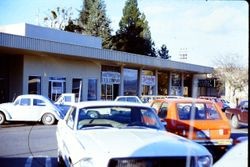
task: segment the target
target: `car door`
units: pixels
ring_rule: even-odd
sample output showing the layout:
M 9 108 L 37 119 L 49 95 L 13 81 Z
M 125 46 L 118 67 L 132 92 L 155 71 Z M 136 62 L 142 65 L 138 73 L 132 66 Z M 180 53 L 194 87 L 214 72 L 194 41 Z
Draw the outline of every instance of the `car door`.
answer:
M 60 134 L 60 138 L 59 143 L 62 143 L 62 148 L 61 148 L 63 152 L 64 152 L 67 157 L 71 157 L 72 159 L 75 155 L 73 154 L 77 154 L 77 150 L 80 149 L 81 149 L 80 143 L 78 143 L 78 141 L 75 137 L 75 133 L 76 131 L 74 130 L 76 122 L 77 117 L 76 116 L 76 109 L 72 109 L 74 110 L 69 111 L 70 113 L 66 119 L 64 120 L 63 121 L 62 126 L 59 127 Z
M 248 101 L 245 101 L 241 107 L 241 121 L 244 123 L 248 123 Z
M 32 99 L 30 98 L 25 97 L 18 99 L 14 104 L 14 105 L 11 111 L 12 120 L 21 121 L 28 121 L 32 120 L 32 116 L 30 115 L 33 109 L 32 108 Z

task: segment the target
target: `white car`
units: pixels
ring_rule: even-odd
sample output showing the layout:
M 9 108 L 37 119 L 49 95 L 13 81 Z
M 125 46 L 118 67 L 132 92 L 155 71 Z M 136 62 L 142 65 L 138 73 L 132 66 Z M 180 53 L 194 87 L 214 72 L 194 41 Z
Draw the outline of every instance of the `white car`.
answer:
M 137 96 L 117 96 L 114 101 L 127 102 L 141 103 L 142 104 L 143 103 L 139 97 Z
M 249 162 L 248 159 L 248 139 L 245 140 L 239 143 L 234 146 L 223 155 L 213 166 L 214 167 L 233 167 L 238 166 L 243 167 L 247 167 Z
M 165 128 L 151 107 L 142 104 L 110 101 L 89 101 L 75 104 L 70 108 L 63 120 L 59 120 L 57 126 L 56 135 L 58 147 L 58 166 L 91 167 L 135 166 L 167 166 L 170 164 L 173 166 L 184 166 L 207 167 L 212 166 L 213 160 L 212 156 L 205 147 L 187 139 L 165 131 Z M 99 113 L 98 116 L 90 114 L 93 112 Z
M 14 102 L 10 103 L 4 103 L 0 104 L 0 124 L 2 124 L 6 121 L 40 121 L 44 124 L 47 125 L 51 125 L 55 123 L 58 120 L 62 118 L 61 112 L 58 107 L 55 106 L 50 100 L 45 97 L 41 95 L 38 95 L 29 94 L 25 95 L 21 95 L 16 98 Z

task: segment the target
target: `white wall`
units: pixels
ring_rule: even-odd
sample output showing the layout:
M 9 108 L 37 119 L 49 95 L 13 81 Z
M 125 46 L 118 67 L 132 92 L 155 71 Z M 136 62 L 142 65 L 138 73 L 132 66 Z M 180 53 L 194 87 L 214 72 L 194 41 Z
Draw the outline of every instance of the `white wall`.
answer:
M 20 23 L 18 24 L 14 24 L 10 25 L 0 26 L 0 32 L 17 35 L 29 37 L 38 39 L 42 39 L 52 41 L 63 43 L 71 44 L 96 48 L 102 49 L 102 40 L 100 37 L 96 37 L 88 35 L 74 33 L 55 29 L 33 25 L 25 23 Z

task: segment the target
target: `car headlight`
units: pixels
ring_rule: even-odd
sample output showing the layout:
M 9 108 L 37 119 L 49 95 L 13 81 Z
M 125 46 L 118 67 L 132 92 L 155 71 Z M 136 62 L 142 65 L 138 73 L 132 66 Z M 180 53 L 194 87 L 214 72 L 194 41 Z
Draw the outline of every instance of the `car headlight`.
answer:
M 202 157 L 198 157 L 197 161 L 198 167 L 208 167 L 212 166 L 213 161 L 211 156 L 200 156 Z
M 73 166 L 82 167 L 94 167 L 93 160 L 92 158 L 84 158 L 82 159 Z

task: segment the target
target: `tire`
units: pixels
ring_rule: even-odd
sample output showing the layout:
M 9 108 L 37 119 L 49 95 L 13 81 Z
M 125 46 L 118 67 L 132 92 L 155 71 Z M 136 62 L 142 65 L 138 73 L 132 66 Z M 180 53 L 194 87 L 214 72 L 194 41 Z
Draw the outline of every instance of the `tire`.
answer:
M 53 114 L 49 113 L 45 113 L 42 117 L 42 123 L 45 125 L 53 125 L 55 122 L 55 118 Z
M 6 118 L 5 120 L 5 116 L 1 111 L 0 113 L 0 125 L 1 125 L 5 122 Z
M 240 127 L 239 122 L 239 121 L 236 115 L 233 115 L 231 121 L 231 126 L 235 129 L 239 128 Z

